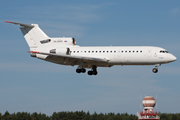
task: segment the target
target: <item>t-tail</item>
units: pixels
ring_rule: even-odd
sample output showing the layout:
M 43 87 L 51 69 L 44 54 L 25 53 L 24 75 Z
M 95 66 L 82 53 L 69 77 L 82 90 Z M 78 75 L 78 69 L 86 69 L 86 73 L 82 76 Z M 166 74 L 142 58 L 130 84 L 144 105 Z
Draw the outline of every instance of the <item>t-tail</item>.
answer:
M 26 39 L 27 43 L 30 48 L 30 51 L 33 51 L 40 50 L 41 46 L 41 41 L 48 41 L 49 39 L 49 37 L 39 28 L 38 24 L 32 24 L 30 25 L 19 23 L 7 21 L 4 22 L 11 23 L 22 26 L 23 27 L 20 27 L 21 30 L 23 34 L 25 39 Z
M 40 54 L 40 52 L 43 53 L 51 53 L 66 54 L 66 55 L 70 53 L 70 48 L 68 47 L 76 46 L 76 42 L 74 38 L 70 37 L 52 38 L 48 37 L 39 27 L 38 24 L 31 24 L 31 25 L 19 23 L 7 21 L 4 22 L 15 24 L 21 26 L 20 28 L 23 34 L 25 39 L 26 39 L 28 46 L 29 44 L 30 52 L 32 57 L 36 57 L 40 59 L 46 59 L 48 55 L 46 54 Z

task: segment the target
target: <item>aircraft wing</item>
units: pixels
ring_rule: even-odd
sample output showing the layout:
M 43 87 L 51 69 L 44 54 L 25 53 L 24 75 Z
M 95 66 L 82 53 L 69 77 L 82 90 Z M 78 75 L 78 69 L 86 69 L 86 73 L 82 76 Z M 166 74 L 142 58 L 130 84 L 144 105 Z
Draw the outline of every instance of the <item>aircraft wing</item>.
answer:
M 82 56 L 69 55 L 59 54 L 47 53 L 34 51 L 30 51 L 30 53 L 41 54 L 43 55 L 56 56 L 64 58 L 69 58 L 79 60 L 86 62 L 107 62 L 110 60 L 108 58 L 100 57 L 96 57 Z

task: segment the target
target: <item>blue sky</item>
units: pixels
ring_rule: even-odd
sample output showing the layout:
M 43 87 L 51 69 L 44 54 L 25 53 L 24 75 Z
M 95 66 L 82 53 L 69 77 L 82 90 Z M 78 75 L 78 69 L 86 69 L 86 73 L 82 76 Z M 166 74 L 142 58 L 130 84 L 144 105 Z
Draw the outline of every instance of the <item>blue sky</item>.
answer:
M 180 90 L 179 86 L 180 82 L 180 63 L 178 59 L 172 63 L 160 66 L 157 74 L 152 73 L 153 66 L 115 66 L 111 68 L 98 68 L 99 75 L 95 76 L 89 76 L 86 74 L 77 74 L 75 71 L 77 67 L 66 66 L 58 65 L 33 58 L 27 52 L 29 48 L 18 26 L 5 23 L 6 20 L 28 24 L 34 23 L 39 25 L 42 30 L 50 37 L 74 37 L 78 45 L 83 46 L 156 46 L 165 48 L 179 58 L 180 44 L 180 1 L 176 0 L 167 1 L 163 0 L 142 0 L 134 1 L 130 0 L 122 1 L 95 0 L 87 1 L 74 0 L 58 1 L 34 1 L 36 0 L 26 1 L 21 0 L 15 1 L 6 0 L 1 2 L 0 7 L 0 49 L 1 47 L 0 56 L 0 112 L 3 113 L 7 110 L 11 113 L 16 112 L 41 112 L 50 115 L 54 112 L 67 111 L 83 111 L 92 113 L 96 112 L 108 113 L 110 112 L 135 114 L 140 111 L 140 94 L 143 98 L 146 95 L 158 96 L 158 111 L 170 113 L 179 113 Z

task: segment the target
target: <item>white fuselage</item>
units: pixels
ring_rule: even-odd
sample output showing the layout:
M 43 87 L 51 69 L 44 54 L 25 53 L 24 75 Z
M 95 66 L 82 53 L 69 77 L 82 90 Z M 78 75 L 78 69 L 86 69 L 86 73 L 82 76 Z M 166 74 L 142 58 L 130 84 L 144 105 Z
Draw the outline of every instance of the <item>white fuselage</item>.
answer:
M 169 53 L 164 49 L 159 47 L 143 46 L 129 46 L 123 47 L 125 46 L 109 47 L 83 47 L 75 46 L 73 47 L 69 47 L 70 49 L 70 56 L 76 56 L 95 57 L 93 58 L 100 57 L 108 60 L 108 62 L 88 62 L 86 66 L 86 63 L 84 63 L 85 68 L 90 68 L 87 66 L 96 65 L 102 67 L 110 67 L 114 65 L 148 65 L 163 64 L 167 63 L 172 62 L 177 59 L 176 58 L 176 57 Z M 75 65 L 79 65 L 78 61 L 77 63 L 76 63 L 66 60 L 66 62 L 63 61 L 65 60 L 58 60 L 59 62 L 59 64 L 70 65 L 74 66 Z M 164 51 L 164 52 L 160 52 L 160 51 Z

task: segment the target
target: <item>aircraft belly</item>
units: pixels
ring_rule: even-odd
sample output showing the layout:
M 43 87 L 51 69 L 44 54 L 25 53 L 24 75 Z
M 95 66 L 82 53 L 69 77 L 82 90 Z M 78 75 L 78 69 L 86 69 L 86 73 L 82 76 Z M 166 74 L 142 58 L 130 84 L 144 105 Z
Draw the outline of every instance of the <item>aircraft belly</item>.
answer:
M 54 63 L 64 65 L 74 65 L 75 60 L 73 59 L 68 58 L 64 58 L 56 56 L 48 56 L 45 60 L 49 62 L 53 62 Z

